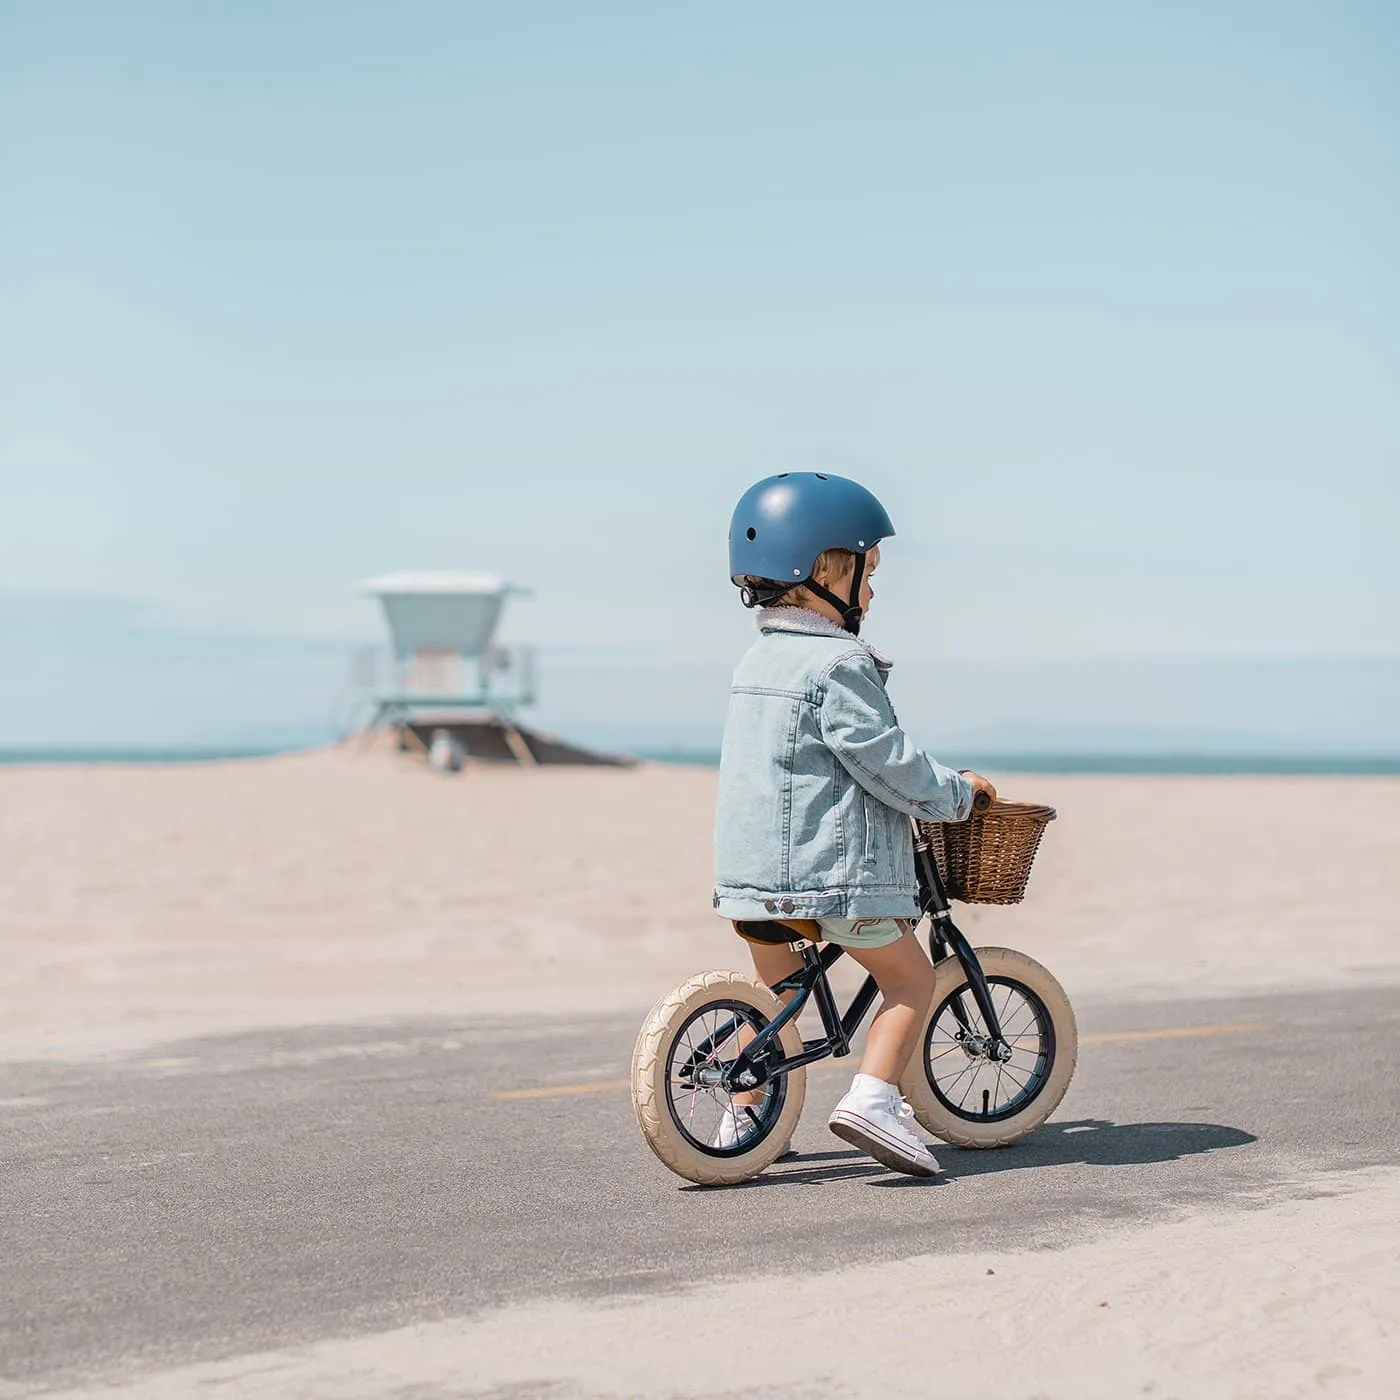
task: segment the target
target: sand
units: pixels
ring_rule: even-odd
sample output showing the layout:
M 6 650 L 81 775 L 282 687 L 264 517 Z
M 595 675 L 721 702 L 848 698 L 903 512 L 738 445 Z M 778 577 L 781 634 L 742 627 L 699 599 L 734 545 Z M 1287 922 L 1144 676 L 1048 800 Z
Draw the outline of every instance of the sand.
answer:
M 1394 1400 L 1400 1327 L 1400 1170 L 1375 1170 L 1311 1184 L 1314 1198 L 1236 1214 L 1186 1219 L 1049 1252 L 939 1255 L 792 1279 L 763 1290 L 762 1321 L 751 1341 L 724 1335 L 724 1323 L 751 1311 L 757 1286 L 752 1280 L 707 1286 L 676 1295 L 599 1304 L 555 1302 L 173 1369 L 119 1388 L 97 1387 L 50 1394 L 47 1400 L 101 1400 L 118 1395 L 177 1400 L 196 1394 L 214 1400 L 357 1400 L 365 1396 L 506 1397 L 869 1397 L 975 1394 L 988 1400 L 1121 1400 L 1132 1395 L 1178 1400 L 1300 1400 L 1304 1397 Z
M 384 753 L 339 750 L 269 760 L 186 766 L 0 769 L 0 952 L 0 1056 L 64 1055 L 115 1049 L 208 1031 L 412 1015 L 643 1010 L 680 978 L 709 966 L 743 966 L 744 950 L 710 909 L 713 772 L 697 768 L 482 770 L 447 777 Z M 1047 963 L 1074 997 L 1192 995 L 1400 980 L 1400 781 L 1379 779 L 1179 778 L 1025 776 L 1002 779 L 1003 795 L 1054 803 L 1061 817 L 1049 830 L 1023 906 L 966 909 L 959 919 L 975 942 L 1012 944 Z
M 263 1026 L 486 1012 L 642 1011 L 671 984 L 705 966 L 742 966 L 743 949 L 710 910 L 710 830 L 714 774 L 702 769 L 471 771 L 449 778 L 384 753 L 339 750 L 282 759 L 184 767 L 0 769 L 0 1057 L 107 1055 L 172 1037 Z M 1308 1182 L 1299 1200 L 1109 1232 L 1058 1251 L 913 1259 L 771 1285 L 762 1340 L 747 1348 L 692 1330 L 693 1319 L 733 1316 L 743 1305 L 735 1284 L 607 1304 L 552 1302 L 147 1376 L 103 1395 L 252 1397 L 426 1395 L 894 1395 L 974 1389 L 991 1400 L 1192 1397 L 1394 1396 L 1400 1307 L 1400 1169 Z M 1400 780 L 1026 776 L 1003 779 L 1003 795 L 1055 803 L 1062 818 L 1050 829 L 1024 906 L 960 915 L 974 942 L 1016 945 L 1049 965 L 1075 1000 L 1400 984 Z

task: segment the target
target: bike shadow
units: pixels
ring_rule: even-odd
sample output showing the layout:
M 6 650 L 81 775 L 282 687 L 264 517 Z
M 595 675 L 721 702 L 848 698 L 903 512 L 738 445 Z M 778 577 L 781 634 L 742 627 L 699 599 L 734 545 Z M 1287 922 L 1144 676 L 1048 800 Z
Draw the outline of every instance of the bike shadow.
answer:
M 932 1145 L 944 1170 L 938 1177 L 926 1178 L 896 1174 L 852 1149 L 802 1153 L 759 1176 L 728 1188 L 686 1186 L 681 1190 L 750 1189 L 777 1186 L 816 1186 L 864 1178 L 881 1178 L 870 1185 L 898 1189 L 938 1187 L 959 1179 L 1004 1171 L 1074 1165 L 1123 1166 L 1165 1163 L 1209 1152 L 1245 1146 L 1258 1140 L 1255 1135 L 1234 1127 L 1204 1122 L 1162 1122 L 1116 1123 L 1106 1120 L 1088 1118 L 1047 1123 L 1026 1139 L 1002 1149 L 962 1149 L 936 1142 Z
M 731 1185 L 688 1185 L 678 1188 L 683 1192 L 708 1192 L 755 1189 L 775 1185 L 796 1185 L 815 1186 L 888 1174 L 888 1169 L 853 1149 L 819 1152 L 799 1152 L 771 1167 L 765 1173 Z

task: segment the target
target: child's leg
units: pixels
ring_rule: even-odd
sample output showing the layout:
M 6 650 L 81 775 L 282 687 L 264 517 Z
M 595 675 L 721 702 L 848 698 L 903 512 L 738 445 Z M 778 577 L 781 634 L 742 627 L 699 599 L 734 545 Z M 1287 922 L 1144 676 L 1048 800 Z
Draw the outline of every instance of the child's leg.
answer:
M 790 946 L 758 943 L 750 943 L 749 948 L 758 978 L 765 986 L 770 986 L 799 971 L 802 965 L 801 955 Z M 783 1000 L 790 1000 L 793 993 L 786 993 Z
M 823 931 L 828 938 L 839 939 L 853 958 L 875 978 L 884 997 L 870 1031 L 859 1072 L 827 1122 L 832 1132 L 892 1169 L 920 1176 L 932 1176 L 940 1169 L 928 1146 L 912 1130 L 913 1111 L 900 1094 L 898 1082 L 918 1044 L 937 981 L 932 967 L 907 923 L 874 919 L 849 921 L 836 928 L 823 920 Z
M 860 1072 L 896 1085 L 916 1048 L 935 988 L 935 975 L 929 959 L 909 928 L 898 941 L 879 947 L 863 947 L 845 943 L 846 952 L 861 966 L 874 976 L 884 998 L 872 1024 L 861 1061 Z
M 758 980 L 766 986 L 771 986 L 798 971 L 802 965 L 801 955 L 786 945 L 750 943 L 749 947 Z M 732 1101 L 738 1106 L 753 1106 L 762 1100 L 765 1090 L 760 1090 L 736 1093 Z M 755 1034 L 747 1025 L 740 1029 L 737 1039 L 740 1047 L 746 1046 Z M 784 1003 L 789 1002 L 796 993 L 788 992 L 781 996 Z

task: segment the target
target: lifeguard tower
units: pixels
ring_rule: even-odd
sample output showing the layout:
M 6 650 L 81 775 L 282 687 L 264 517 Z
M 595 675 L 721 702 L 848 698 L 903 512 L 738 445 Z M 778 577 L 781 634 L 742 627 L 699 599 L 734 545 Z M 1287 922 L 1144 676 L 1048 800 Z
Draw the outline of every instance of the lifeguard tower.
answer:
M 372 692 L 372 716 L 365 729 L 395 728 L 401 749 L 427 752 L 435 737 L 445 735 L 469 758 L 533 765 L 539 763 L 625 763 L 577 748 L 520 725 L 518 712 L 536 702 L 536 652 L 530 647 L 505 648 L 495 638 L 507 599 L 529 592 L 490 574 L 462 572 L 404 572 L 365 581 L 360 590 L 380 602 L 390 634 L 393 684 Z

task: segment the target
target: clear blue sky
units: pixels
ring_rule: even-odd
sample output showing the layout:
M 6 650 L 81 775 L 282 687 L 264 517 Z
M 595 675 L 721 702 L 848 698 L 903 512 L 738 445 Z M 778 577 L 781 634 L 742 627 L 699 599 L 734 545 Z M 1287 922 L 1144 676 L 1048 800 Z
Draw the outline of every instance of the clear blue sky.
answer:
M 343 673 L 344 641 L 377 632 L 356 580 L 395 567 L 494 568 L 537 589 L 511 626 L 544 645 L 553 723 L 705 731 L 746 626 L 723 576 L 730 504 L 752 478 L 784 468 L 841 470 L 873 485 L 897 518 L 871 634 L 906 661 L 916 713 L 977 730 L 977 708 L 936 698 L 941 676 L 991 662 L 1056 693 L 1054 724 L 1268 734 L 1274 682 L 1188 690 L 1167 716 L 1144 717 L 1141 684 L 1103 710 L 1104 671 L 1290 658 L 1330 677 L 1364 671 L 1360 692 L 1317 678 L 1287 742 L 1337 743 L 1355 728 L 1400 750 L 1393 662 L 1400 648 L 1400 8 L 1391 3 L 894 5 L 244 4 L 9 4 L 0 9 L 0 631 L 0 739 L 190 737 L 201 731 L 319 722 Z M 996 720 L 1004 736 L 1051 722 L 1034 695 Z

